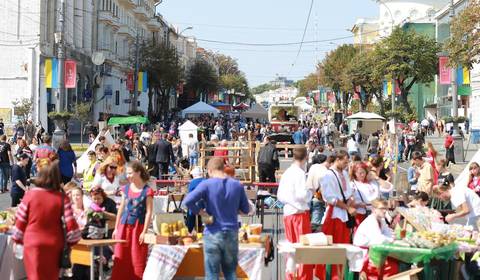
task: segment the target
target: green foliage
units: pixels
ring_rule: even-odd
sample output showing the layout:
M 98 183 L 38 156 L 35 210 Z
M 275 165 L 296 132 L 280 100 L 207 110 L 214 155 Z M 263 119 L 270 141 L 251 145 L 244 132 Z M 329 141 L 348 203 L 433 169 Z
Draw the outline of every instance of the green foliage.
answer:
M 191 89 L 197 94 L 204 93 L 208 93 L 217 90 L 219 85 L 218 76 L 213 66 L 204 60 L 202 59 L 197 59 L 194 64 L 191 68 L 188 73 L 187 80 L 187 87 Z
M 76 104 L 75 104 L 73 112 L 73 117 L 78 120 L 82 123 L 88 121 L 91 115 L 91 107 L 92 109 L 91 103 L 78 103 Z
M 271 84 L 267 83 L 256 86 L 257 87 L 251 88 L 250 92 L 254 95 L 260 94 L 266 91 L 278 89 L 280 87 L 278 86 L 272 86 Z
M 303 79 L 298 81 L 297 82 L 296 86 L 299 90 L 299 96 L 307 96 L 308 93 L 314 90 L 317 90 L 319 85 L 319 75 L 316 73 L 311 73 Z
M 384 39 L 377 44 L 375 51 L 377 65 L 375 70 L 378 76 L 382 77 L 393 78 L 398 84 L 401 91 L 400 101 L 410 115 L 413 111 L 408 100 L 408 96 L 412 87 L 415 83 L 428 83 L 433 81 L 437 71 L 438 53 L 440 49 L 435 40 L 423 35 L 418 34 L 413 31 L 406 31 L 400 28 L 396 28 L 390 36 Z
M 230 75 L 240 76 L 244 76 L 244 75 L 239 69 L 238 63 L 237 60 L 227 55 L 222 54 L 217 52 L 217 53 L 207 51 L 208 56 L 212 58 L 215 63 L 218 67 L 219 76 Z
M 331 88 L 337 93 L 341 91 L 342 95 L 336 99 L 337 108 L 340 109 L 340 103 L 344 104 L 345 111 L 353 94 L 353 88 L 346 70 L 356 55 L 358 51 L 353 45 L 344 44 L 326 55 L 323 61 L 318 66 L 320 73 L 320 80 L 322 84 Z
M 48 117 L 54 120 L 65 121 L 65 122 L 71 119 L 74 115 L 70 112 L 66 111 L 60 112 L 53 111 L 49 113 L 48 112 Z
M 441 118 L 443 119 L 442 120 L 446 123 L 461 123 L 465 122 L 466 118 L 463 116 L 459 116 L 455 118 L 451 116 L 445 116 Z
M 450 59 L 450 63 L 454 66 L 465 66 L 472 68 L 473 64 L 480 62 L 480 34 L 479 30 L 480 22 L 480 0 L 469 1 L 468 6 L 455 17 L 451 25 L 451 35 L 449 39 L 445 44 L 444 49 L 449 53 Z
M 236 93 L 237 92 L 242 92 L 246 93 L 248 89 L 248 83 L 243 73 L 239 74 L 229 74 L 221 75 L 219 78 L 219 86 L 224 89 L 227 90 L 234 89 Z
M 33 111 L 33 103 L 32 99 L 28 98 L 23 98 L 19 99 L 15 99 L 12 103 L 12 104 L 14 108 L 14 113 L 20 120 L 24 121 L 28 120 L 31 115 Z

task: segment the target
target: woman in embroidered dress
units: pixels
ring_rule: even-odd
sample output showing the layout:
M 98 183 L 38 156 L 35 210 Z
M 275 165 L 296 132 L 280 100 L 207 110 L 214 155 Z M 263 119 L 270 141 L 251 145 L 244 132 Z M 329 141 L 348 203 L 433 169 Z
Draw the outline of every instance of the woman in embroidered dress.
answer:
M 363 220 L 367 217 L 367 209 L 371 211 L 371 201 L 379 197 L 379 189 L 376 184 L 369 180 L 368 176 L 368 165 L 363 162 L 359 162 L 354 165 L 352 170 L 351 177 L 353 179 L 351 182 L 351 186 L 354 192 L 355 206 L 357 210 L 355 218 L 356 224 L 354 231 L 355 232 L 358 227 Z
M 469 172 L 470 172 L 469 176 L 468 187 L 473 190 L 478 194 L 480 194 L 480 165 L 476 162 L 472 162 L 469 167 Z
M 153 198 L 154 192 L 148 185 L 149 176 L 146 170 L 140 162 L 136 161 L 130 163 L 127 169 L 127 177 L 130 183 L 123 188 L 122 200 L 118 211 L 113 238 L 128 241 L 125 243 L 116 244 L 114 253 L 115 257 L 114 264 L 111 280 L 122 279 L 141 279 L 146 266 L 148 250 L 148 245 L 144 243 L 144 236 L 151 221 L 153 205 Z
M 23 244 L 24 248 L 24 262 L 27 278 L 31 280 L 44 279 L 58 279 L 60 267 L 59 266 L 61 253 L 64 245 L 64 237 L 61 219 L 62 215 L 64 215 L 66 226 L 66 240 L 69 245 L 77 243 L 80 239 L 80 232 L 72 212 L 71 202 L 67 195 L 62 194 L 61 185 L 61 177 L 58 165 L 58 161 L 55 161 L 48 166 L 41 168 L 35 181 L 36 188 L 27 191 L 16 213 L 16 222 L 12 238 L 16 243 Z

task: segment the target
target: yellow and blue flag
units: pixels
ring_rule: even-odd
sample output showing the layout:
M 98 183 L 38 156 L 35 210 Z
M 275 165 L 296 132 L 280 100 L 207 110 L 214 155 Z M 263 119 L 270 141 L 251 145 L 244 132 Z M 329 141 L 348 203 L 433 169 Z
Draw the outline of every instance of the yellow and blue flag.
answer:
M 45 87 L 48 88 L 58 88 L 58 59 L 55 58 L 51 59 L 50 58 L 45 60 L 44 70 L 45 72 Z
M 138 75 L 137 83 L 138 85 L 138 91 L 141 92 L 146 92 L 148 88 L 148 77 L 147 72 L 139 72 Z
M 464 85 L 469 85 L 470 83 L 470 72 L 468 68 L 464 67 L 460 68 L 457 68 L 457 83 L 459 86 Z

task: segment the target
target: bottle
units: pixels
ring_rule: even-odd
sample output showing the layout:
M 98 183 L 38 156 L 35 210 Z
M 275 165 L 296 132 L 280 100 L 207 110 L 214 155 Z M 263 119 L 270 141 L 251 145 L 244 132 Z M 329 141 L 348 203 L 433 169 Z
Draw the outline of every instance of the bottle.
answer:
M 17 259 L 22 260 L 23 258 L 23 245 L 19 244 L 15 244 L 14 250 L 14 254 Z

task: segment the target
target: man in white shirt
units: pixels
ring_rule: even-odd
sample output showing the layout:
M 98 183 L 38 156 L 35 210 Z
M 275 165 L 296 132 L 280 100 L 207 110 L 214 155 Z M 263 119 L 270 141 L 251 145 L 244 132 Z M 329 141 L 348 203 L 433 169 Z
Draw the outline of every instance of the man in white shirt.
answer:
M 466 224 L 474 227 L 474 229 L 477 229 L 477 223 L 480 217 L 480 197 L 472 190 L 467 187 L 463 186 L 456 186 L 452 187 L 451 182 L 445 181 L 442 185 L 438 187 L 438 191 L 440 194 L 440 199 L 445 200 L 450 200 L 452 204 L 456 209 L 455 213 L 447 215 L 445 218 L 445 222 L 451 223 L 460 218 L 465 217 L 467 220 Z
M 347 142 L 347 150 L 349 155 L 352 156 L 355 154 L 359 153 L 360 150 L 358 144 L 355 139 L 355 135 L 353 134 L 352 134 Z
M 341 150 L 336 152 L 336 159 L 331 169 L 323 177 L 321 181 L 321 194 L 327 205 L 326 215 L 323 218 L 322 232 L 327 235 L 332 235 L 334 243 L 351 243 L 351 227 L 347 227 L 347 222 L 349 219 L 349 214 L 353 220 L 357 209 L 354 208 L 355 202 L 353 198 L 353 190 L 350 185 L 348 174 L 349 157 L 346 151 Z M 321 279 L 325 279 L 325 265 L 317 265 L 315 275 Z M 337 265 L 332 265 L 332 278 L 337 277 Z
M 305 147 L 293 149 L 293 155 L 294 161 L 290 167 L 285 171 L 280 180 L 277 196 L 279 201 L 284 204 L 284 222 L 285 234 L 288 241 L 292 243 L 296 243 L 300 242 L 300 235 L 311 233 L 309 205 L 313 195 L 313 188 L 307 188 L 306 181 L 305 167 L 307 160 L 307 151 Z M 297 272 L 297 279 L 313 279 L 313 265 L 300 265 Z M 293 279 L 293 274 L 287 274 L 287 279 Z

